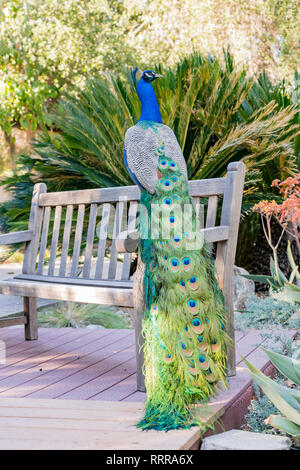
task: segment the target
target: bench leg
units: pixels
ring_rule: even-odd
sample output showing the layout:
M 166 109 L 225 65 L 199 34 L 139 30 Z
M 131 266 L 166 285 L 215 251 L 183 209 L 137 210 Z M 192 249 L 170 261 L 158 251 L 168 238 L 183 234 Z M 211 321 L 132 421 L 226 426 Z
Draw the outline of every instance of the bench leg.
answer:
M 142 334 L 142 315 L 137 314 L 140 312 L 135 312 L 135 325 L 136 347 L 136 353 L 137 375 L 137 390 L 142 392 L 146 392 L 145 383 L 145 379 L 143 371 L 144 359 L 144 350 L 143 352 L 144 340 Z
M 145 383 L 145 378 L 143 373 L 144 357 L 143 347 L 144 341 L 142 334 L 142 321 L 144 314 L 145 305 L 144 292 L 144 284 L 143 280 L 144 276 L 144 266 L 139 256 L 137 267 L 135 274 L 134 283 L 134 321 L 136 341 L 136 352 L 137 374 L 137 390 L 142 392 L 146 392 Z
M 38 338 L 38 325 L 37 318 L 38 314 L 37 309 L 37 299 L 34 297 L 25 297 L 23 298 L 24 302 L 24 315 L 26 318 L 27 322 L 25 325 L 25 340 L 37 340 Z

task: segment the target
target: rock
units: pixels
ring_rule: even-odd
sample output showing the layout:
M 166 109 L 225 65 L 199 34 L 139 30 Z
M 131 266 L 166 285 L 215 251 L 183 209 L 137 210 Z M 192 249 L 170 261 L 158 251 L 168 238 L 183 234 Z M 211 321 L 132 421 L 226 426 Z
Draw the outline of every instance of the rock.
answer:
M 117 314 L 121 316 L 124 316 L 125 314 L 125 312 L 124 311 L 120 309 L 121 310 L 117 310 L 116 313 Z
M 85 327 L 88 329 L 105 329 L 105 327 L 101 325 L 91 324 L 90 324 Z
M 245 304 L 249 295 L 255 293 L 255 285 L 254 281 L 245 278 L 240 275 L 244 274 L 249 275 L 248 271 L 240 267 L 234 266 L 233 280 L 234 300 L 234 310 L 237 311 L 245 310 L 246 306 Z
M 202 440 L 201 450 L 289 450 L 291 446 L 291 440 L 287 437 L 261 433 L 257 433 L 233 429 L 229 431 L 219 434 L 207 437 Z

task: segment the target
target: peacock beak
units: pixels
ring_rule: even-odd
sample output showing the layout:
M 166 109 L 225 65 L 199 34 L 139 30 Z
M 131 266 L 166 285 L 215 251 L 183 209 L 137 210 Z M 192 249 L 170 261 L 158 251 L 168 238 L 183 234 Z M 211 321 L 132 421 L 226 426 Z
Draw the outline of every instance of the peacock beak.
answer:
M 163 77 L 163 75 L 156 73 L 155 74 L 155 79 L 158 78 Z

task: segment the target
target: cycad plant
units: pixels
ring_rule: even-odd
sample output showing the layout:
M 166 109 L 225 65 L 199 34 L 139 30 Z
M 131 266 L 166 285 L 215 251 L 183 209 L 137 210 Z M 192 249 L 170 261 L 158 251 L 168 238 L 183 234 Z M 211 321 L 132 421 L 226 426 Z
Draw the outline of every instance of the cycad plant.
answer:
M 210 57 L 204 58 L 197 52 L 179 62 L 176 67 L 166 69 L 160 65 L 155 68 L 165 77 L 155 84 L 164 123 L 172 127 L 182 148 L 187 162 L 190 179 L 212 178 L 224 176 L 228 163 L 232 161 L 243 160 L 247 168 L 247 173 L 242 212 L 247 213 L 253 204 L 264 198 L 269 191 L 269 182 L 276 178 L 281 179 L 296 172 L 296 160 L 292 142 L 300 128 L 294 121 L 297 110 L 295 105 L 280 106 L 273 98 L 250 108 L 250 94 L 255 82 L 247 76 L 246 70 L 236 70 L 230 53 L 225 53 L 223 61 Z M 123 74 L 108 73 L 100 78 L 90 80 L 84 89 L 65 96 L 48 119 L 52 126 L 43 131 L 35 142 L 33 155 L 24 155 L 20 158 L 18 175 L 4 181 L 13 193 L 14 199 L 0 209 L 1 222 L 9 231 L 27 227 L 30 198 L 33 183 L 40 181 L 46 182 L 49 190 L 63 190 L 83 188 L 116 186 L 132 184 L 123 164 L 123 144 L 125 131 L 138 120 L 140 109 L 130 70 L 125 70 Z

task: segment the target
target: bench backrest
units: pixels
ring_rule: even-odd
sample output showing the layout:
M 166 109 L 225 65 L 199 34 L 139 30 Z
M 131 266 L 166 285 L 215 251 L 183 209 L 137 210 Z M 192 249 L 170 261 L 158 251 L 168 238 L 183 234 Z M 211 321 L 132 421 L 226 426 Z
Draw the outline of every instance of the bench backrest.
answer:
M 48 193 L 45 183 L 38 183 L 34 189 L 29 224 L 29 228 L 33 235 L 26 248 L 22 273 L 46 277 L 77 278 L 84 280 L 129 280 L 132 254 L 118 254 L 114 236 L 125 229 L 135 230 L 136 220 L 140 192 L 137 186 L 82 190 Z M 223 287 L 229 250 L 233 253 L 231 264 L 233 268 L 237 238 L 244 178 L 244 164 L 239 162 L 229 164 L 226 178 L 189 181 L 190 194 L 195 202 L 200 202 L 202 198 L 208 198 L 204 234 L 209 242 L 217 242 L 216 263 L 220 283 Z M 220 225 L 216 226 L 218 204 L 222 197 Z M 61 248 L 58 258 L 58 247 Z

